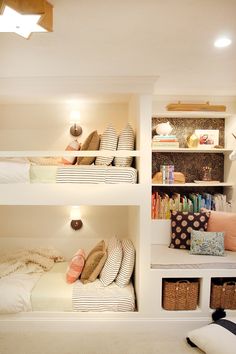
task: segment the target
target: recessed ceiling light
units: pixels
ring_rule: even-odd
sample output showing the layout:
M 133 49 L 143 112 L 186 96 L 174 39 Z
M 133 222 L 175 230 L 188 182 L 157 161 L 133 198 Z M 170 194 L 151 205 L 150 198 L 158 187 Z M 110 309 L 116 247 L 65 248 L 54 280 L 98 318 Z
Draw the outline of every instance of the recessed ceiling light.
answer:
M 219 38 L 214 42 L 214 46 L 218 48 L 223 48 L 229 46 L 232 42 L 230 38 L 225 37 L 221 37 Z

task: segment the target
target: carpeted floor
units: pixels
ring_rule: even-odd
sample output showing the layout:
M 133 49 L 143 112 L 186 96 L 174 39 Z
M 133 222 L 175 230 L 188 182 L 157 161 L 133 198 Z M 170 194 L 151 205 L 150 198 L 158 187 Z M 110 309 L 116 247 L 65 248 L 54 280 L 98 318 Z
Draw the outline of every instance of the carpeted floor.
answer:
M 188 353 L 196 354 L 203 353 L 197 349 L 189 347 L 184 338 L 185 337 L 173 340 L 169 339 L 169 333 L 164 337 L 159 338 L 154 332 L 125 333 L 119 332 L 90 332 L 68 331 L 64 332 L 60 331 L 54 331 L 47 332 L 42 330 L 38 331 L 32 331 L 19 330 L 15 331 L 4 331 L 0 332 L 0 354 L 89 354 L 190 354 Z

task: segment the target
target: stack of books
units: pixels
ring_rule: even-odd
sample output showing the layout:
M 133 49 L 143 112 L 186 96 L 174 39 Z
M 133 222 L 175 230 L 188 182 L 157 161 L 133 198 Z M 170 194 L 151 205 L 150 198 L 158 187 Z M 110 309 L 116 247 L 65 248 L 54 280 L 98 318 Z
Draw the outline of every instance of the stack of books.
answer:
M 152 141 L 152 147 L 153 149 L 164 148 L 179 148 L 179 143 L 177 138 L 176 135 L 154 135 Z

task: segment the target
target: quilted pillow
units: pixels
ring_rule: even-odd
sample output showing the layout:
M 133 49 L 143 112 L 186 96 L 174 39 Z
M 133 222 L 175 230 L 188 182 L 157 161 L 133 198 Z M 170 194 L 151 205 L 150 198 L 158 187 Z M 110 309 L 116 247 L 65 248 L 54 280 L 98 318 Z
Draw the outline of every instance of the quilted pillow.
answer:
M 228 250 L 232 251 L 236 251 L 236 213 L 222 212 L 215 211 L 211 211 L 210 217 L 209 219 L 207 231 L 218 232 L 224 232 L 225 234 L 225 249 Z
M 74 140 L 67 146 L 65 150 L 68 151 L 78 151 L 80 148 L 80 144 L 77 140 L 76 138 L 75 140 Z M 75 163 L 76 159 L 76 157 L 72 156 L 65 156 L 63 157 L 62 158 L 62 163 L 65 164 L 73 165 Z
M 110 150 L 115 151 L 117 147 L 118 136 L 113 126 L 110 124 L 102 135 L 101 138 L 99 150 Z M 106 157 L 102 156 L 98 156 L 95 161 L 95 164 L 98 165 L 110 165 L 112 162 L 114 157 L 110 156 Z
M 109 240 L 108 247 L 108 254 L 106 262 L 100 274 L 100 280 L 103 285 L 106 286 L 110 285 L 115 279 L 119 271 L 122 259 L 123 253 L 121 242 L 115 237 L 113 237 Z
M 82 272 L 80 280 L 84 284 L 95 281 L 100 273 L 105 263 L 107 256 L 106 248 L 105 246 L 105 242 L 101 241 L 91 250 L 86 259 L 84 268 Z
M 124 287 L 128 285 L 133 272 L 135 260 L 135 250 L 132 241 L 128 239 L 125 239 L 121 241 L 123 252 L 123 256 L 121 264 L 120 269 L 116 278 L 116 284 L 121 287 Z
M 224 233 L 222 232 L 208 232 L 192 230 L 191 234 L 190 253 L 190 254 L 203 255 L 224 256 Z
M 133 150 L 134 148 L 134 138 L 135 140 L 134 133 L 132 128 L 129 123 L 124 130 L 123 128 L 123 130 L 119 136 L 117 150 Z M 133 158 L 131 157 L 115 157 L 114 162 L 115 166 L 124 167 L 130 167 L 132 163 Z
M 79 277 L 83 269 L 85 261 L 85 255 L 84 250 L 80 249 L 79 249 L 73 257 L 68 266 L 66 274 L 66 279 L 67 283 L 72 283 L 76 281 Z
M 171 237 L 170 248 L 185 249 L 190 249 L 190 241 L 191 231 L 194 230 L 207 231 L 207 225 L 209 218 L 210 212 L 193 213 L 185 212 L 179 212 L 173 211 L 171 215 L 171 226 L 172 232 Z
M 93 131 L 93 132 L 89 134 L 89 135 L 84 142 L 81 147 L 81 150 L 85 151 L 86 150 L 88 151 L 93 150 L 97 150 L 99 149 L 99 145 L 100 139 L 98 134 L 97 131 Z M 77 162 L 77 164 L 84 165 L 89 165 L 93 163 L 95 159 L 95 157 L 90 157 L 78 157 Z

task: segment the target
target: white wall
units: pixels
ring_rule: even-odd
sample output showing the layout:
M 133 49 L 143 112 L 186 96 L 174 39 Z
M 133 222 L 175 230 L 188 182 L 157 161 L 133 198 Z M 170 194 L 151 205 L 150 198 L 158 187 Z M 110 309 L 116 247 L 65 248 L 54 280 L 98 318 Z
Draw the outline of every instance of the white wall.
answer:
M 78 109 L 81 113 L 81 126 L 83 130 L 82 135 L 77 139 L 82 143 L 91 131 L 96 130 L 101 134 L 109 123 L 113 123 L 118 133 L 124 128 L 128 120 L 128 115 L 129 107 L 127 102 L 109 103 L 93 103 L 84 101 L 79 103 L 74 102 L 49 104 L 4 104 L 0 105 L 0 150 L 63 150 L 73 138 L 69 133 L 70 123 L 70 112 Z
M 0 206 L 0 250 L 15 249 L 20 247 L 51 246 L 55 247 L 62 251 L 66 258 L 70 258 L 77 249 L 81 247 L 87 252 L 100 240 L 105 239 L 106 241 L 115 234 L 119 238 L 132 238 L 135 245 L 138 235 L 136 225 L 138 224 L 137 207 L 117 206 L 81 206 L 81 219 L 83 222 L 83 226 L 80 230 L 74 231 L 70 225 L 70 206 Z M 135 226 L 130 231 L 130 222 Z

